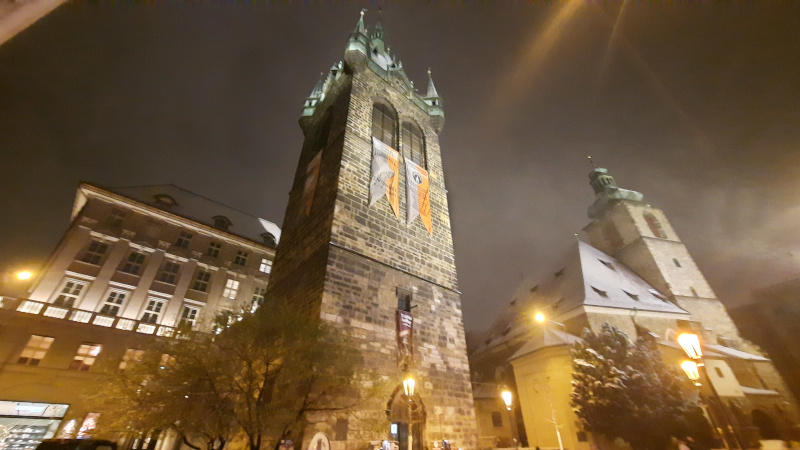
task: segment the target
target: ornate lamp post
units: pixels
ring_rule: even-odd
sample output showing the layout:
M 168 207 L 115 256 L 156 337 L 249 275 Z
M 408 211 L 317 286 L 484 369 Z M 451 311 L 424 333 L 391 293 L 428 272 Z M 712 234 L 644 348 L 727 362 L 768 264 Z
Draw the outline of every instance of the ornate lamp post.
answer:
M 514 447 L 517 448 L 519 444 L 518 432 L 514 408 L 513 397 L 513 393 L 506 387 L 501 393 L 501 397 L 509 413 L 509 423 L 511 428 L 512 434 L 512 438 L 514 441 Z
M 682 362 L 681 367 L 684 371 L 689 379 L 694 382 L 696 386 L 702 386 L 701 379 L 700 367 L 705 367 L 702 358 L 703 357 L 702 348 L 699 337 L 696 333 L 690 332 L 683 332 L 677 336 L 677 341 L 687 355 L 690 359 Z M 708 376 L 707 370 L 705 370 L 705 375 L 712 393 L 717 403 L 719 404 L 720 414 L 725 423 L 724 426 L 735 438 L 740 449 L 747 449 L 747 446 L 743 444 L 743 441 L 733 427 L 725 405 L 721 399 L 715 387 Z M 727 449 L 730 448 L 726 434 L 723 430 L 720 434 Z M 722 429 L 713 424 L 718 430 Z
M 408 445 L 408 450 L 413 450 L 413 435 L 412 430 L 413 416 L 412 405 L 415 388 L 416 383 L 414 378 L 409 374 L 408 377 L 403 380 L 403 384 L 404 392 L 408 400 L 408 439 L 407 437 Z

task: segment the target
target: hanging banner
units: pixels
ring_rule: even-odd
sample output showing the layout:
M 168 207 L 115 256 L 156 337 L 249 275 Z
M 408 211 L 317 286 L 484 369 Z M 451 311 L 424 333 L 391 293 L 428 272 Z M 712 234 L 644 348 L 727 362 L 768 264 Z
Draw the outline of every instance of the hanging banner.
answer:
M 396 317 L 398 356 L 398 364 L 401 368 L 405 364 L 412 365 L 413 349 L 413 317 L 410 312 L 398 310 Z
M 385 195 L 396 217 L 399 219 L 399 153 L 373 136 L 373 154 L 371 168 L 370 193 L 369 206 L 371 206 L 379 200 Z
M 428 172 L 409 159 L 406 159 L 407 207 L 407 224 L 411 224 L 419 216 L 431 236 L 433 235 L 430 203 L 429 182 Z

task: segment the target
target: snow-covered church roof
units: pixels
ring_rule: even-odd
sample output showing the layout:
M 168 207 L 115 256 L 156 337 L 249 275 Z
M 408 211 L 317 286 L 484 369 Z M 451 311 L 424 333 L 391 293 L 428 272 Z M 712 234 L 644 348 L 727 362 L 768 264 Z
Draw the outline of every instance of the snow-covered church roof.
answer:
M 565 263 L 560 265 L 544 280 L 537 283 L 530 279 L 523 282 L 514 294 L 508 306 L 498 317 L 490 328 L 488 334 L 474 353 L 480 353 L 500 345 L 509 344 L 531 335 L 532 327 L 540 326 L 533 322 L 533 314 L 538 310 L 548 311 L 551 319 L 558 321 L 560 317 L 584 307 L 622 309 L 688 315 L 689 313 L 673 303 L 628 267 L 611 256 L 582 241 L 578 241 L 565 257 Z

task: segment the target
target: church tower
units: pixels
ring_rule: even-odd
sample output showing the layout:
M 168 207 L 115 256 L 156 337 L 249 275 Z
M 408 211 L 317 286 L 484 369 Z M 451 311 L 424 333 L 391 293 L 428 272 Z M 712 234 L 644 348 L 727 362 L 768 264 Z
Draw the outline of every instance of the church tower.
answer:
M 661 210 L 643 202 L 643 195 L 638 192 L 619 188 L 614 179 L 604 168 L 594 168 L 588 177 L 596 196 L 588 211 L 592 222 L 584 228 L 592 246 L 614 257 L 632 269 L 641 277 L 673 302 L 691 314 L 691 320 L 709 343 L 722 343 L 733 346 L 740 340 L 737 329 L 684 245 Z
M 365 26 L 363 13 L 347 41 L 343 61 L 335 64 L 320 79 L 305 102 L 300 120 L 304 141 L 286 212 L 266 302 L 286 302 L 347 331 L 363 354 L 366 366 L 396 383 L 390 396 L 362 401 L 354 413 L 331 414 L 305 432 L 303 448 L 315 432 L 325 432 L 333 450 L 363 448 L 370 441 L 386 439 L 399 441 L 401 450 L 433 448 L 433 441 L 449 440 L 455 448 L 477 448 L 475 418 L 444 177 L 438 137 L 445 123 L 442 103 L 428 71 L 428 87 L 421 95 L 387 45 L 383 26 L 379 21 L 370 34 Z M 416 380 L 415 395 L 406 398 L 400 381 L 410 376 Z

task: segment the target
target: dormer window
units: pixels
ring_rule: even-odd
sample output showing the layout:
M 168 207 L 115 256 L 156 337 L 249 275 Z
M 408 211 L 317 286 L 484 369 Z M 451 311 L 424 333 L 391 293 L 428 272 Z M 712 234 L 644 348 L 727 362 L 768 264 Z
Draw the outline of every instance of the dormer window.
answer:
M 171 196 L 164 194 L 159 194 L 154 197 L 156 203 L 160 206 L 166 208 L 170 208 L 174 206 L 177 202 Z
M 219 215 L 213 217 L 214 223 L 214 227 L 223 231 L 228 231 L 228 229 L 232 224 L 232 223 L 227 217 Z
M 270 233 L 266 232 L 259 235 L 261 236 L 263 241 L 266 245 L 274 247 L 276 244 L 276 239 L 274 235 Z

